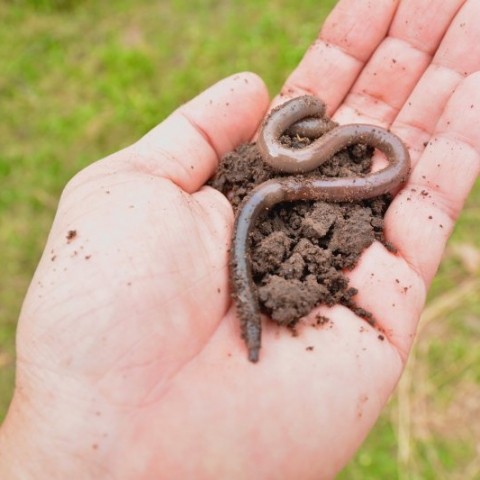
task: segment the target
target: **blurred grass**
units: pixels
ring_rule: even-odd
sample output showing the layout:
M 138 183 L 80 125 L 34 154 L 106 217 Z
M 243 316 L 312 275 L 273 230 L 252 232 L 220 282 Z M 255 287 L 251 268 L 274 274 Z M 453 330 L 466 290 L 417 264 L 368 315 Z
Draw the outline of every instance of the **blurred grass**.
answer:
M 14 334 L 21 303 L 45 242 L 61 190 L 69 178 L 86 165 L 135 141 L 183 102 L 226 75 L 243 70 L 253 70 L 264 78 L 274 94 L 303 54 L 335 0 L 306 0 L 298 3 L 285 0 L 193 0 L 186 2 L 179 0 L 95 2 L 91 0 L 0 0 L 0 110 L 2 117 L 0 124 L 0 299 L 0 420 L 5 416 L 14 384 Z M 480 479 L 480 350 L 477 346 L 480 335 L 480 253 L 480 186 L 478 181 L 452 238 L 432 288 L 419 331 L 416 347 L 397 391 L 367 441 L 339 478 L 346 479 Z

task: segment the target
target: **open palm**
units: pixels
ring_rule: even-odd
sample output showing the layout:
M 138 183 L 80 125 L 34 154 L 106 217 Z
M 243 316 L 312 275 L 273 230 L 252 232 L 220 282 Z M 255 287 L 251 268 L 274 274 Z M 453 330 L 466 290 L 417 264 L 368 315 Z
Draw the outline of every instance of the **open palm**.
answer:
M 395 255 L 376 242 L 365 253 L 351 276 L 351 285 L 360 287 L 357 303 L 372 312 L 385 332 L 383 336 L 343 306 L 319 309 L 332 320 L 327 329 L 301 328 L 297 338 L 270 323 L 264 325 L 262 359 L 256 366 L 248 362 L 228 284 L 228 254 L 234 218 L 229 203 L 219 192 L 203 186 L 227 151 L 252 138 L 270 104 L 264 84 L 254 74 L 239 74 L 220 82 L 178 110 L 136 144 L 93 165 L 76 176 L 65 190 L 44 254 L 27 295 L 18 329 L 18 359 L 16 395 L 0 434 L 0 447 L 18 454 L 0 457 L 0 473 L 32 468 L 32 478 L 199 478 L 308 479 L 331 478 L 344 466 L 367 435 L 403 371 L 427 291 L 456 218 L 480 168 L 480 74 L 480 4 L 475 0 L 426 0 L 380 1 L 341 0 L 275 102 L 309 92 L 323 98 L 339 123 L 364 122 L 391 128 L 409 147 L 414 166 L 408 183 L 391 204 L 386 219 L 386 237 L 399 249 Z M 24 466 L 18 451 L 33 464 Z

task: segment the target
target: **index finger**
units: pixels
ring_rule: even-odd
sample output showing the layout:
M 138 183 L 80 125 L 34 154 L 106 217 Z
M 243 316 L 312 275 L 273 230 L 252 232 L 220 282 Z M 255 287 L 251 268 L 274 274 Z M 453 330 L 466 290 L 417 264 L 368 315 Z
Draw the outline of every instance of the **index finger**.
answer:
M 309 48 L 298 66 L 288 78 L 280 94 L 289 98 L 305 94 L 312 94 L 320 97 L 328 102 L 330 113 L 337 108 L 353 84 L 366 63 L 386 34 L 395 14 L 399 0 L 378 0 L 374 2 L 358 2 L 358 0 L 340 0 L 326 20 L 317 38 Z

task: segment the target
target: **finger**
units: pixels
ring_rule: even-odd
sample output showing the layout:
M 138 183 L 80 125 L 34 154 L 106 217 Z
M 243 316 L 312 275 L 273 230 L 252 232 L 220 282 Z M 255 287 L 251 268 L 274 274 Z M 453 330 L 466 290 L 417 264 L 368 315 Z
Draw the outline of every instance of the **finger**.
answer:
M 454 0 L 447 2 L 440 0 L 406 0 L 401 2 L 388 33 L 362 71 L 335 117 L 341 123 L 360 121 L 386 125 L 390 125 L 408 98 L 417 83 L 429 65 L 437 49 L 444 34 L 455 15 L 465 0 Z
M 480 124 L 480 72 L 464 80 L 449 101 L 435 131 L 432 139 L 413 172 L 407 185 L 393 201 L 385 218 L 387 237 L 398 249 L 398 255 L 393 255 L 377 244 L 368 249 L 362 257 L 359 266 L 351 274 L 352 286 L 362 286 L 356 300 L 360 306 L 372 312 L 391 342 L 396 345 L 404 360 L 412 343 L 417 323 L 425 298 L 427 289 L 437 269 L 447 240 L 466 198 L 480 171 L 480 140 L 477 134 Z M 379 288 L 383 294 L 378 295 Z
M 480 140 L 478 136 L 480 125 L 480 72 L 467 77 L 460 85 L 447 104 L 444 112 L 437 125 L 432 138 L 411 175 L 407 187 L 398 200 L 402 207 L 396 205 L 395 212 L 390 214 L 392 223 L 386 223 L 391 232 L 391 240 L 400 246 L 403 254 L 428 285 L 436 270 L 446 241 L 480 170 Z
M 177 110 L 163 122 L 152 130 L 133 146 L 129 161 L 133 163 L 135 169 L 169 179 L 189 193 L 196 191 L 204 184 L 217 168 L 219 160 L 223 155 L 240 144 L 251 139 L 265 112 L 269 102 L 268 93 L 262 80 L 254 74 L 242 73 L 227 78 L 219 82 Z
M 335 111 L 357 78 L 363 67 L 384 37 L 393 18 L 398 4 L 398 0 L 380 0 L 373 2 L 358 2 L 358 0 L 340 0 L 324 24 L 317 39 L 311 46 L 296 69 L 287 80 L 282 90 L 282 95 L 290 98 L 307 93 L 313 94 L 327 101 L 329 106 L 329 112 Z
M 425 142 L 429 140 L 444 109 L 453 91 L 466 76 L 480 69 L 480 29 L 476 28 L 480 20 L 480 3 L 474 0 L 466 2 L 453 21 L 445 35 L 431 64 L 412 93 L 405 106 L 396 119 L 393 126 L 394 131 L 409 145 L 413 163 L 417 161 L 423 151 Z

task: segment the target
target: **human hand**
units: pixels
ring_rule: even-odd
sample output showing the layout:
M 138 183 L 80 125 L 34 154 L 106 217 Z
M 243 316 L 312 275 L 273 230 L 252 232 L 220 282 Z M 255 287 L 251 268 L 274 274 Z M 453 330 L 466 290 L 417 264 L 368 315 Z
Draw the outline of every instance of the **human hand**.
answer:
M 137 143 L 81 172 L 66 188 L 42 259 L 25 300 L 18 332 L 17 387 L 10 411 L 0 433 L 0 473 L 2 478 L 247 478 L 331 478 L 348 461 L 368 433 L 401 374 L 429 284 L 438 265 L 443 247 L 479 168 L 477 131 L 480 120 L 479 75 L 464 76 L 479 69 L 477 24 L 480 18 L 479 2 L 417 0 L 397 2 L 340 1 L 316 42 L 282 90 L 287 98 L 310 91 L 325 100 L 339 123 L 367 122 L 389 127 L 409 144 L 414 167 L 408 184 L 392 203 L 386 219 L 386 237 L 400 249 L 395 256 L 376 243 L 369 248 L 351 276 L 352 285 L 362 285 L 357 302 L 372 312 L 387 333 L 385 342 L 379 341 L 377 332 L 340 305 L 327 311 L 333 328 L 318 330 L 305 327 L 296 338 L 268 323 L 264 327 L 262 359 L 256 366 L 248 363 L 228 288 L 228 253 L 233 219 L 230 206 L 218 192 L 203 186 L 224 153 L 252 137 L 268 105 L 266 89 L 256 76 L 244 74 L 225 80 L 183 107 Z M 305 353 L 305 346 L 316 346 L 313 352 Z

